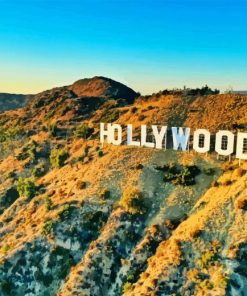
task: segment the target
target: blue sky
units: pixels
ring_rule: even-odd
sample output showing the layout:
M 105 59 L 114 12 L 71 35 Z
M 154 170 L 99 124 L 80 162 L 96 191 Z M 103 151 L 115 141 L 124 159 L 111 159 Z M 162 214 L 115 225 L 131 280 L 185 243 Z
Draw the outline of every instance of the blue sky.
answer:
M 144 94 L 155 92 L 167 88 L 189 86 L 193 87 L 208 84 L 223 90 L 231 86 L 235 89 L 247 89 L 247 24 L 246 19 L 247 1 L 232 0 L 101 0 L 0 0 L 0 92 L 35 93 L 56 86 L 67 85 L 80 78 L 100 75 L 110 77 L 127 84 L 136 90 Z

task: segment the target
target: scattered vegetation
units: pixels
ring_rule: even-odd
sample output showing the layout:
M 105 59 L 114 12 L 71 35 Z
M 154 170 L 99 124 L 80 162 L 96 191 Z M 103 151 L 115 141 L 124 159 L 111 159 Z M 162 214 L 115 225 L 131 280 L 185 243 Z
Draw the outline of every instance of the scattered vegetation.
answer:
M 51 210 L 53 206 L 51 198 L 48 196 L 46 196 L 44 200 L 45 200 L 45 205 L 46 211 L 50 211 Z
M 214 90 L 211 89 L 211 88 L 206 85 L 204 87 L 198 88 L 192 89 L 194 88 L 187 88 L 186 86 L 182 89 L 176 88 L 178 89 L 171 89 L 173 90 L 166 89 L 154 95 L 157 97 L 157 98 L 163 95 L 171 95 L 188 96 L 201 96 L 216 95 L 220 93 L 220 91 L 216 89 Z
M 203 173 L 209 176 L 211 176 L 215 174 L 215 170 L 212 168 L 205 167 L 204 169 L 203 167 Z
M 35 178 L 39 178 L 45 175 L 46 171 L 45 168 L 45 164 L 46 163 L 42 162 L 41 163 L 34 167 L 34 169 L 32 171 L 32 176 Z
M 100 122 L 105 122 L 110 123 L 115 121 L 119 118 L 120 114 L 120 112 L 116 109 L 111 109 L 107 110 L 107 112 L 104 112 L 100 120 L 102 121 Z
M 65 114 L 71 110 L 71 107 L 68 105 L 66 105 L 62 107 L 60 111 L 60 115 L 62 116 L 67 115 Z
M 17 190 L 20 196 L 22 196 L 28 199 L 32 199 L 35 195 L 36 191 L 36 187 L 32 180 L 30 178 L 26 178 L 20 177 L 17 182 Z
M 139 122 L 140 121 L 143 121 L 145 119 L 145 115 L 144 114 L 140 114 L 138 117 Z
M 242 168 L 239 168 L 235 170 L 236 177 L 240 178 L 241 177 L 245 175 L 246 172 L 247 171 Z
M 214 180 L 211 184 L 211 187 L 218 187 L 220 184 L 218 181 Z
M 102 151 L 101 149 L 97 151 L 97 153 L 98 157 L 102 157 L 104 155 L 103 150 Z
M 222 184 L 224 186 L 228 186 L 232 184 L 232 180 L 228 179 L 227 179 L 223 181 Z
M 6 177 L 8 179 L 13 179 L 17 176 L 16 175 L 15 171 L 12 171 L 8 173 Z
M 52 119 L 50 118 L 54 117 L 55 113 L 56 113 L 56 109 L 54 109 L 50 110 L 47 114 L 46 112 L 45 119 L 45 120 Z
M 66 160 L 68 159 L 69 155 L 68 151 L 67 151 L 63 149 L 53 149 L 51 152 L 50 158 L 50 162 L 52 166 L 52 167 L 56 168 L 60 168 L 64 166 Z
M 42 230 L 42 234 L 45 236 L 47 236 L 52 233 L 55 225 L 55 222 L 51 220 L 46 221 L 43 225 Z
M 55 124 L 49 124 L 47 128 L 48 131 L 51 136 L 55 137 L 57 135 L 58 129 L 57 125 Z
M 6 127 L 4 126 L 0 126 L 0 143 L 7 142 L 9 141 L 10 142 L 14 141 L 15 139 L 24 135 L 25 134 L 24 130 L 21 126 L 17 125 L 11 125 Z
M 11 247 L 8 243 L 6 246 L 5 244 L 2 248 L 3 253 L 6 254 L 7 254 L 10 249 L 11 251 Z
M 134 188 L 127 188 L 124 192 L 119 204 L 121 206 L 125 209 L 125 211 L 132 215 L 137 214 L 142 214 L 146 213 L 147 209 L 147 202 L 144 197 L 142 193 L 138 189 Z
M 247 198 L 241 198 L 237 200 L 237 207 L 238 209 L 247 210 Z
M 78 180 L 76 184 L 76 188 L 79 190 L 85 189 L 87 185 L 85 181 L 82 181 Z
M 99 198 L 104 200 L 109 199 L 111 195 L 109 190 L 106 188 L 104 188 L 100 190 L 99 194 Z
M 128 292 L 131 288 L 132 287 L 132 283 L 131 283 L 127 281 L 127 282 L 123 284 L 122 288 L 122 292 L 124 293 Z
M 131 108 L 131 113 L 135 114 L 138 110 L 138 108 L 134 106 L 134 107 Z
M 81 138 L 86 139 L 90 137 L 93 133 L 94 132 L 94 128 L 89 127 L 89 126 L 84 123 L 82 124 L 77 126 L 74 131 L 74 136 L 78 138 Z
M 15 186 L 12 186 L 6 191 L 4 195 L 0 196 L 0 214 L 8 207 L 13 203 L 15 202 L 15 201 L 19 196 L 19 194 Z
M 70 218 L 73 210 L 73 207 L 71 205 L 67 204 L 63 205 L 62 209 L 58 214 L 59 220 L 62 221 L 66 220 Z
M 199 168 L 198 167 L 194 165 L 182 166 L 182 168 L 178 168 L 175 164 L 171 163 L 169 163 L 169 164 L 162 167 L 163 168 L 157 168 L 164 171 L 165 171 L 164 180 L 166 182 L 170 182 L 175 185 L 189 186 L 195 184 L 195 178 L 200 172 Z
M 216 261 L 217 261 L 218 257 L 216 252 L 214 251 L 216 250 L 207 250 L 201 257 L 201 258 L 197 260 L 197 263 L 199 267 L 203 269 L 204 268 L 208 268 L 210 264 L 211 264 Z

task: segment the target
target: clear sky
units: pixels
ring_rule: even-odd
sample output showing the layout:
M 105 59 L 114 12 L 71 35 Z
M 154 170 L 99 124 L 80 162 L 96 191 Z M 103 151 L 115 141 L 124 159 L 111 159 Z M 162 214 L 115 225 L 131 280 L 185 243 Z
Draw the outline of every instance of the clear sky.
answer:
M 0 0 L 0 92 L 35 93 L 56 86 L 67 85 L 81 78 L 99 75 L 106 76 L 124 83 L 144 94 L 155 92 L 167 88 L 189 86 L 194 87 L 206 84 L 223 90 L 231 86 L 236 90 L 247 89 L 247 0 L 240 0 Z

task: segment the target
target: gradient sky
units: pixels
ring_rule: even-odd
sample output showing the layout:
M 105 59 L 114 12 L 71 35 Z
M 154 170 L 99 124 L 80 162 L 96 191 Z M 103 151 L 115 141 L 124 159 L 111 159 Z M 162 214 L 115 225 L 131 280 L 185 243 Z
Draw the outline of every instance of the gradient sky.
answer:
M 35 93 L 56 86 L 67 85 L 81 78 L 99 75 L 110 77 L 126 84 L 143 94 L 152 93 L 167 88 L 189 86 L 193 87 L 207 84 L 224 90 L 231 86 L 236 90 L 247 89 L 247 0 L 233 0 L 49 0 L 0 0 L 0 92 Z

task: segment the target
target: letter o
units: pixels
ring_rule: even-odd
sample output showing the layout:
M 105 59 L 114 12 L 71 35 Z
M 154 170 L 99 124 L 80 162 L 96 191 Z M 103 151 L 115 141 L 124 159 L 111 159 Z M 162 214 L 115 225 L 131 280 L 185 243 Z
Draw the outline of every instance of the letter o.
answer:
M 210 149 L 210 132 L 208 130 L 204 129 L 199 129 L 194 132 L 193 144 L 193 148 L 196 152 L 201 153 L 207 153 Z M 204 137 L 203 143 L 200 142 L 201 139 L 200 138 L 201 136 L 205 136 Z M 200 145 L 201 144 L 203 145 Z
M 234 151 L 234 135 L 232 132 L 228 131 L 219 131 L 216 135 L 215 151 L 220 155 L 227 156 L 231 155 Z M 225 139 L 226 143 L 223 142 L 223 137 L 227 138 Z M 224 145 L 225 143 L 226 145 L 226 149 L 223 149 Z

